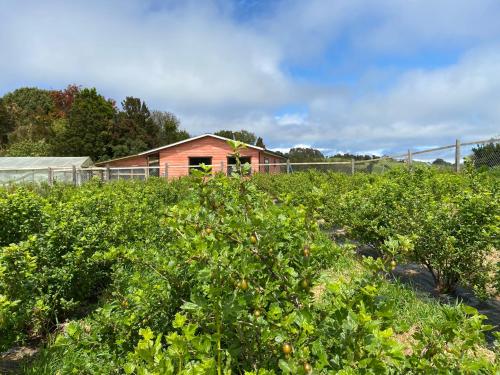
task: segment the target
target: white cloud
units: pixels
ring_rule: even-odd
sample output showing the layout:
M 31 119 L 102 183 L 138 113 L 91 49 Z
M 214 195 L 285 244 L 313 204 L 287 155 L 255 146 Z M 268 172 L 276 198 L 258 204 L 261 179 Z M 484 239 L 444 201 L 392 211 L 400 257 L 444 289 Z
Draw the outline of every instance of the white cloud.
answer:
M 216 5 L 194 2 L 162 12 L 147 12 L 140 1 L 128 2 L 60 2 L 48 4 L 36 1 L 21 1 L 4 8 L 0 17 L 0 34 L 10 36 L 4 39 L 2 48 L 5 58 L 0 60 L 0 68 L 10 74 L 0 76 L 0 85 L 7 85 L 22 79 L 27 83 L 35 81 L 46 81 L 56 85 L 64 85 L 70 82 L 94 85 L 112 94 L 143 96 L 156 105 L 173 105 L 177 107 L 247 106 L 282 104 L 290 95 L 290 83 L 280 71 L 281 51 L 266 38 L 224 16 Z
M 408 145 L 415 142 L 451 142 L 455 137 L 472 138 L 489 137 L 499 131 L 500 113 L 497 104 L 500 98 L 500 48 L 477 50 L 467 55 L 455 65 L 449 67 L 431 70 L 417 70 L 408 72 L 400 78 L 392 88 L 386 92 L 366 95 L 360 98 L 339 101 L 338 97 L 324 98 L 311 104 L 311 116 L 318 124 L 325 124 L 327 120 L 333 123 L 327 129 L 337 129 L 337 133 L 329 138 L 343 141 L 361 139 L 368 139 L 374 142 L 382 142 L 385 147 L 397 144 L 399 140 L 404 140 Z
M 233 6 L 223 0 L 174 2 L 120 1 L 16 1 L 0 0 L 0 42 L 3 48 L 0 63 L 0 94 L 22 85 L 62 88 L 71 82 L 94 87 L 119 101 L 128 95 L 140 96 L 153 108 L 174 111 L 188 130 L 195 134 L 226 128 L 251 130 L 262 136 L 269 147 L 288 149 L 292 145 L 303 144 L 326 150 L 379 151 L 402 149 L 418 145 L 450 143 L 458 136 L 466 139 L 491 136 L 500 133 L 500 26 L 497 19 L 500 9 L 500 1 L 490 0 L 469 2 L 452 0 L 408 2 L 352 0 L 279 1 L 270 11 L 240 23 L 232 15 Z M 346 87 L 291 76 L 285 67 L 291 64 L 307 67 L 327 62 L 335 55 L 346 65 L 332 70 L 331 76 L 362 66 L 360 80 Z M 371 57 L 390 58 L 452 50 L 459 57 L 457 63 L 437 68 L 406 68 L 402 66 L 372 66 Z M 281 108 L 298 105 L 306 111 L 285 111 Z
M 300 126 L 307 125 L 307 115 L 302 113 L 285 113 L 285 114 L 277 116 L 275 116 L 276 123 L 281 126 L 288 126 L 293 125 Z
M 291 146 L 300 144 L 326 150 L 345 150 L 352 152 L 382 154 L 394 151 L 400 151 L 453 143 L 457 137 L 467 141 L 491 137 L 500 133 L 500 110 L 498 104 L 500 100 L 500 47 L 475 50 L 454 65 L 438 69 L 409 71 L 397 80 L 391 88 L 381 93 L 369 93 L 360 97 L 347 93 L 340 94 L 334 91 L 330 94 L 322 91 L 308 101 L 309 113 L 288 113 L 278 116 L 271 116 L 266 111 L 222 116 L 224 126 L 236 129 L 246 128 L 264 136 L 265 140 L 277 149 L 287 151 Z M 220 116 L 212 118 L 200 114 L 195 120 L 189 116 L 184 117 L 189 124 L 202 124 L 211 129 L 220 128 Z

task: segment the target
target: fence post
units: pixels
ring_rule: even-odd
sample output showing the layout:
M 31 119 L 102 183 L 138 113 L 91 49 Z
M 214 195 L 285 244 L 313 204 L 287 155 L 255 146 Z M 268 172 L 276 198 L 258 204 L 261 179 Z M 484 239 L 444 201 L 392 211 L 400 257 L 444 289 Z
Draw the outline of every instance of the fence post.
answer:
M 111 171 L 109 166 L 107 167 L 106 168 L 105 177 L 105 181 L 109 182 L 110 180 L 111 182 Z
M 458 172 L 460 171 L 461 151 L 461 143 L 459 139 L 456 140 L 455 151 L 455 171 Z
M 149 177 L 150 172 L 149 167 L 149 165 L 147 165 L 144 170 L 145 172 L 145 179 L 146 181 Z M 132 172 L 133 174 L 133 169 L 131 170 Z
M 355 161 L 352 157 L 351 162 L 351 175 L 354 175 L 355 173 Z
M 291 170 L 290 165 L 290 161 L 288 158 L 287 161 L 286 166 L 287 174 L 290 173 L 290 168 Z
M 165 163 L 164 166 L 164 176 L 167 180 L 168 178 L 168 163 Z
M 409 168 L 411 167 L 412 163 L 412 153 L 410 149 L 408 149 L 407 159 L 408 167 Z
M 73 185 L 77 186 L 77 176 L 76 167 L 74 164 L 72 167 L 72 179 Z
M 51 187 L 53 184 L 53 171 L 51 167 L 48 167 L 48 183 Z

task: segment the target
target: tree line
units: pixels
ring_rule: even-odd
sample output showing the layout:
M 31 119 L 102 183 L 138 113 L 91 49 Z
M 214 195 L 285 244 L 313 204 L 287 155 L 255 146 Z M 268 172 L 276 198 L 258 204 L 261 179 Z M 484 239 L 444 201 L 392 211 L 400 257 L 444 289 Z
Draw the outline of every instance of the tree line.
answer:
M 150 110 L 145 102 L 139 98 L 128 96 L 118 105 L 114 100 L 103 96 L 94 88 L 82 88 L 76 85 L 70 85 L 64 90 L 48 90 L 32 87 L 19 88 L 0 97 L 0 156 L 90 156 L 95 162 L 134 154 L 189 138 L 190 134 L 181 128 L 180 121 L 176 115 L 166 111 Z M 338 154 L 331 156 L 326 156 L 316 148 L 292 148 L 286 153 L 277 152 L 293 162 L 339 161 L 348 160 L 370 160 L 378 156 L 370 155 Z M 500 164 L 500 144 L 491 144 L 472 149 L 476 166 L 491 167 Z M 262 137 L 258 137 L 252 132 L 243 129 L 238 131 L 228 130 L 219 130 L 213 134 L 266 148 Z M 438 165 L 448 163 L 440 158 L 433 162 Z
M 145 102 L 135 97 L 126 97 L 119 107 L 113 99 L 106 98 L 94 88 L 82 88 L 73 84 L 62 90 L 47 90 L 36 88 L 20 88 L 6 94 L 0 100 L 0 153 L 5 156 L 89 156 L 94 160 L 102 160 L 134 154 L 149 149 L 188 138 L 189 134 L 180 128 L 180 121 L 173 113 L 161 111 L 151 111 Z
M 128 96 L 118 106 L 115 100 L 105 97 L 94 88 L 85 88 L 75 85 L 70 85 L 62 90 L 47 90 L 34 87 L 19 88 L 0 97 L 0 156 L 89 156 L 95 161 L 102 161 L 134 154 L 189 138 L 190 134 L 180 126 L 180 121 L 176 115 L 166 111 L 150 110 L 145 102 L 139 98 Z M 266 148 L 262 138 L 247 130 L 219 130 L 213 134 Z

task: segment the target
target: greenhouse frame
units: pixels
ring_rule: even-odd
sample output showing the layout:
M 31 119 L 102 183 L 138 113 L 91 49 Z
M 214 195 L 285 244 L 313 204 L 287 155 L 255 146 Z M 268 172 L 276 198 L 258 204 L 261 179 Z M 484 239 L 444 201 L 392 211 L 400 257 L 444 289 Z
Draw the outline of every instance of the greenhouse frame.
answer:
M 13 183 L 42 183 L 44 182 L 51 183 L 55 181 L 73 183 L 78 184 L 91 178 L 92 173 L 89 169 L 89 177 L 84 169 L 94 166 L 90 157 L 0 157 L 0 184 L 3 185 Z

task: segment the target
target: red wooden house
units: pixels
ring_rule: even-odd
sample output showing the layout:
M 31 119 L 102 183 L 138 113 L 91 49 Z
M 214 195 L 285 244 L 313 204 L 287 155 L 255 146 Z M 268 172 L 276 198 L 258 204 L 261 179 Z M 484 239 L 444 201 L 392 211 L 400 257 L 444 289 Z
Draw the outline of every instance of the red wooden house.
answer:
M 97 163 L 96 166 L 109 167 L 112 173 L 111 178 L 130 176 L 139 177 L 147 174 L 151 175 L 171 177 L 179 177 L 188 175 L 190 171 L 201 164 L 212 165 L 212 172 L 221 172 L 228 173 L 235 164 L 235 160 L 231 148 L 227 142 L 229 139 L 220 136 L 208 134 L 198 136 L 150 150 L 134 155 Z M 281 155 L 257 146 L 247 144 L 241 152 L 241 163 L 250 163 L 252 173 L 258 172 L 269 173 L 279 173 L 284 167 L 275 164 L 285 163 L 286 159 Z

